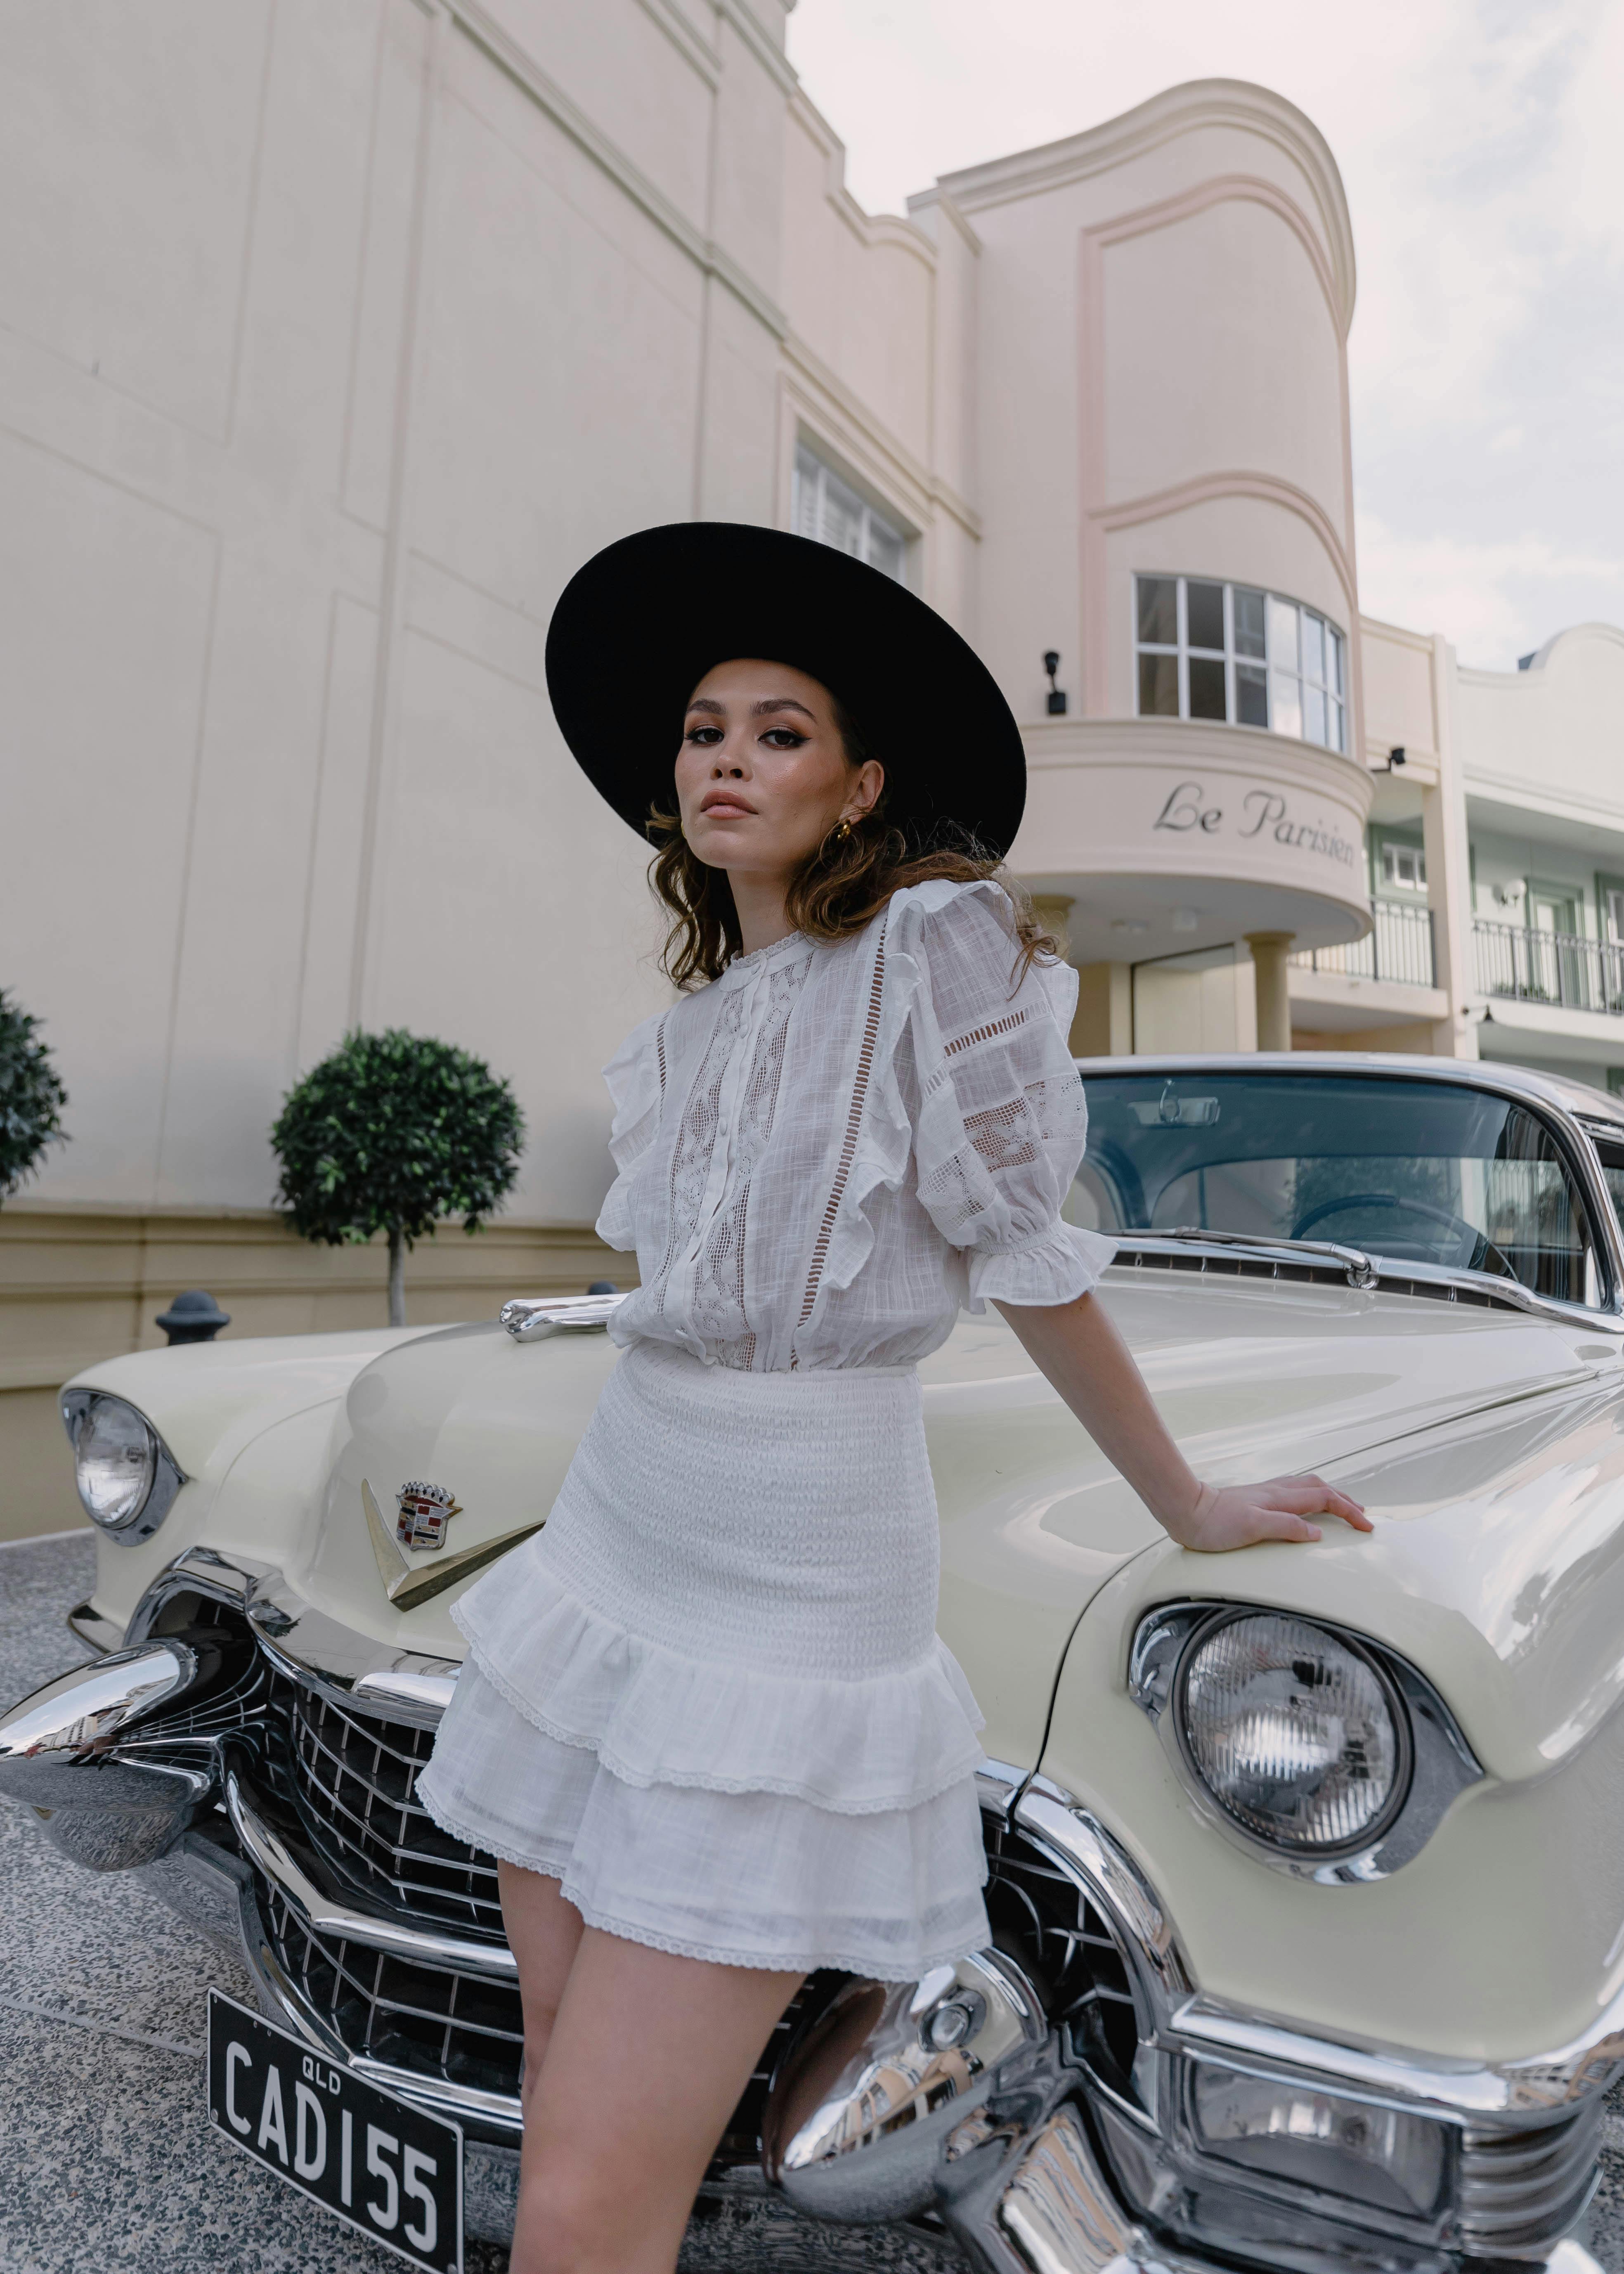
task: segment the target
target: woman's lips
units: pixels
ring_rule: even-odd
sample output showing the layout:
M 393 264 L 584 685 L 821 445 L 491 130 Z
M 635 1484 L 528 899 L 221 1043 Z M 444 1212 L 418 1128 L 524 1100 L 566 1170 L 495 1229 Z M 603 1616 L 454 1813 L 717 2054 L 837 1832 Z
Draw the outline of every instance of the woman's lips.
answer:
M 702 814 L 719 817 L 741 817 L 755 815 L 756 809 L 739 800 L 727 797 L 710 797 L 703 802 L 700 810 Z

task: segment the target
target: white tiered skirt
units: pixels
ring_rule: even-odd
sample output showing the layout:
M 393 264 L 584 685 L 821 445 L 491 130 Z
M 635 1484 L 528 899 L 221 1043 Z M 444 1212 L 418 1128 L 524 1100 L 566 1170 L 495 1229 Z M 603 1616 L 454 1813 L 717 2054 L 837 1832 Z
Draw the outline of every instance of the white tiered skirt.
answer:
M 801 1971 L 825 1966 L 901 1981 L 985 1945 L 984 1857 L 974 1782 L 981 1718 L 958 1663 L 935 1633 L 938 1533 L 915 1374 L 906 1367 L 755 1375 L 705 1365 L 667 1344 L 635 1343 L 611 1374 L 545 1530 L 485 1576 L 454 1610 L 470 1653 L 417 1793 L 447 1833 L 557 1880 L 589 1924 L 652 1946 L 717 1962 Z

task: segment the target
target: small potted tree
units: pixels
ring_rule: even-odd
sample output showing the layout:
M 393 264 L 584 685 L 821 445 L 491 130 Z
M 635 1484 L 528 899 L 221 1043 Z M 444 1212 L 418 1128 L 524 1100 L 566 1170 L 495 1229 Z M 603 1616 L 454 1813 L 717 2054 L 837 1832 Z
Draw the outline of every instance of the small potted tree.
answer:
M 510 1088 L 481 1061 L 447 1043 L 392 1028 L 376 1035 L 355 1031 L 289 1091 L 270 1137 L 282 1169 L 277 1197 L 301 1236 L 330 1245 L 365 1243 L 381 1231 L 388 1237 L 390 1325 L 405 1325 L 405 1251 L 447 1217 L 460 1216 L 470 1235 L 500 1204 L 515 1182 L 524 1133 L 523 1117 Z
M 7 990 L 0 990 L 0 1201 L 13 1194 L 37 1169 L 48 1145 L 67 1141 L 59 1118 L 68 1095 L 56 1071 L 48 1047 L 37 1038 L 41 1021 L 18 1005 Z

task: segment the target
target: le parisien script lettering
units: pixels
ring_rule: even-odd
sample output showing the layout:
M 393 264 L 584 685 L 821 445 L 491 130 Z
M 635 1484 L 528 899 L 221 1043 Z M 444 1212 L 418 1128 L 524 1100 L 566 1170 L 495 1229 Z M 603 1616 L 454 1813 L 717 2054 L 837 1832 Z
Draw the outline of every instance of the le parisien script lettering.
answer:
M 1239 817 L 1228 817 L 1221 805 L 1208 803 L 1203 785 L 1197 780 L 1181 782 L 1169 795 L 1153 827 L 1180 833 L 1194 830 L 1207 835 L 1231 833 L 1244 840 L 1256 839 L 1267 832 L 1280 845 L 1317 854 L 1352 869 L 1356 862 L 1356 843 L 1334 825 L 1294 819 L 1287 797 L 1281 792 L 1255 787 L 1243 794 Z

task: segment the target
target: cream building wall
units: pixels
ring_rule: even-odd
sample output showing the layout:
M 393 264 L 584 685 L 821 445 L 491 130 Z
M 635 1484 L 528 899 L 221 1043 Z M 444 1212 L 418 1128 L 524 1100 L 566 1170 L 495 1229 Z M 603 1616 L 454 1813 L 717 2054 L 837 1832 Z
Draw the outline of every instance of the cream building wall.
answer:
M 902 216 L 868 216 L 845 189 L 841 146 L 785 63 L 781 0 L 250 0 L 227 11 L 199 0 L 88 1 L 19 19 L 0 97 L 0 559 L 15 667 L 3 752 L 11 847 L 0 977 L 42 1019 L 70 1089 L 71 1141 L 0 1215 L 0 1428 L 12 1492 L 0 1530 L 74 1520 L 54 1412 L 55 1385 L 99 1353 L 159 1339 L 153 1316 L 182 1286 L 210 1286 L 243 1334 L 365 1323 L 383 1304 L 382 1256 L 304 1246 L 274 1216 L 267 1130 L 286 1088 L 356 1022 L 443 1034 L 514 1080 L 531 1135 L 513 1208 L 479 1239 L 445 1232 L 414 1258 L 408 1298 L 418 1320 L 488 1314 L 507 1294 L 624 1274 L 589 1231 L 607 1174 L 600 1065 L 630 1023 L 666 998 L 639 846 L 579 779 L 550 719 L 541 659 L 553 601 L 579 562 L 625 530 L 695 515 L 790 524 L 797 450 L 807 446 L 906 540 L 906 576 L 988 655 L 1026 731 L 1034 796 L 1017 862 L 1085 968 L 1079 1047 L 1252 1044 L 1288 946 L 1350 953 L 1371 921 L 1357 847 L 1372 793 L 1352 670 L 1350 756 L 1237 724 L 1134 716 L 1132 576 L 1153 569 L 1236 581 L 1301 599 L 1358 641 L 1342 350 L 1353 300 L 1352 238 L 1335 166 L 1310 122 L 1269 92 L 1220 82 L 1173 90 L 1117 122 L 936 184 Z M 1071 708 L 1052 718 L 1040 659 L 1053 645 Z
M 1562 631 L 1509 674 L 1462 667 L 1447 640 L 1366 621 L 1363 638 L 1367 734 L 1377 775 L 1370 832 L 1376 925 L 1369 942 L 1300 960 L 1291 975 L 1294 1038 L 1300 1047 L 1403 1049 L 1507 1059 L 1565 1073 L 1603 1088 L 1624 1084 L 1624 630 L 1598 623 Z M 1421 895 L 1385 889 L 1380 871 L 1385 845 L 1412 845 L 1425 862 Z M 1398 968 L 1422 921 L 1428 923 L 1434 963 L 1430 987 Z M 1372 950 L 1395 968 L 1371 971 Z

